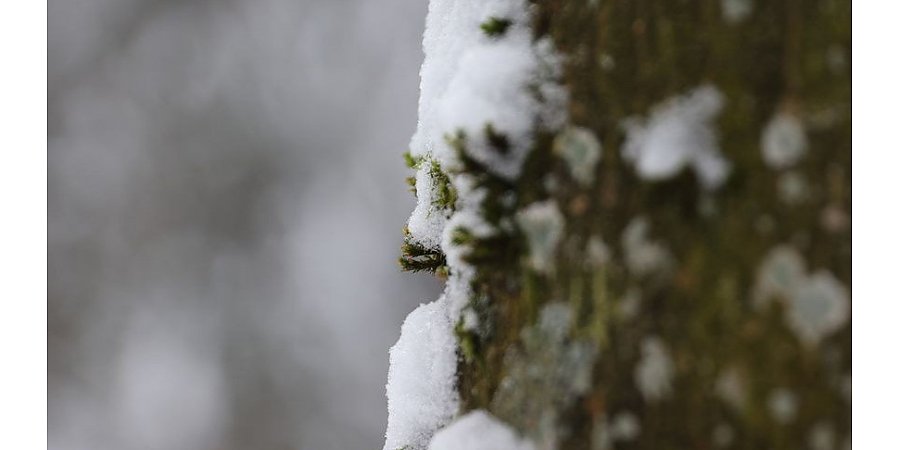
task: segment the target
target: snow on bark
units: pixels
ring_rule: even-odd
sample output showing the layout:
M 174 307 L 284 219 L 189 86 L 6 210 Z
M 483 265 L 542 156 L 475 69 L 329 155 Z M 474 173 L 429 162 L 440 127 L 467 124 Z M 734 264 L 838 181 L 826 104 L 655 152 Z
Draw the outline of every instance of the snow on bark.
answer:
M 389 416 L 384 450 L 394 450 L 400 448 L 423 449 L 437 429 L 449 422 L 458 409 L 458 395 L 455 388 L 456 372 L 456 342 L 451 321 L 447 313 L 446 301 L 443 297 L 437 301 L 421 305 L 408 315 L 402 327 L 400 338 L 390 351 L 390 366 L 387 385 L 388 409 Z
M 495 231 L 479 214 L 483 195 L 459 169 L 459 148 L 448 140 L 454 137 L 464 138 L 464 152 L 493 175 L 510 180 L 516 178 L 533 143 L 535 129 L 557 130 L 566 121 L 566 91 L 554 81 L 560 76 L 560 64 L 550 41 L 533 42 L 528 2 L 521 0 L 430 0 L 423 41 L 425 57 L 420 73 L 421 77 L 418 126 L 410 145 L 410 162 L 417 170 L 415 185 L 417 205 L 408 221 L 407 243 L 441 253 L 446 259 L 447 286 L 440 300 L 420 307 L 406 319 L 399 342 L 391 349 L 391 364 L 387 389 L 389 417 L 384 450 L 425 448 L 434 433 L 451 420 L 458 410 L 458 395 L 455 388 L 457 342 L 453 331 L 471 296 L 471 281 L 474 270 L 462 260 L 467 248 L 453 236 L 460 226 L 473 236 L 482 237 Z M 503 435 L 485 422 L 485 416 L 474 415 L 455 424 L 456 429 L 472 427 Z M 453 443 L 458 431 L 449 430 L 431 448 L 483 448 Z M 467 321 L 463 328 L 474 326 L 474 321 Z M 531 448 L 498 446 L 489 448 Z
M 438 162 L 442 168 L 452 172 L 458 162 L 454 148 L 447 142 L 447 136 L 465 135 L 467 153 L 497 175 L 509 179 L 516 177 L 532 144 L 535 125 L 553 129 L 560 127 L 565 120 L 566 91 L 553 81 L 560 73 L 559 63 L 550 41 L 533 42 L 527 2 L 520 0 L 431 0 L 423 43 L 425 58 L 422 66 L 418 126 L 409 145 L 414 156 Z M 409 220 L 409 230 L 413 241 L 435 249 L 447 217 L 434 209 L 432 183 L 420 173 L 416 181 L 418 204 Z M 494 149 L 486 132 L 488 126 L 509 144 L 505 152 Z M 488 32 L 486 27 L 493 21 L 505 24 L 502 32 Z
M 730 163 L 723 158 L 718 149 L 717 138 L 712 123 L 724 106 L 724 96 L 713 86 L 703 85 L 682 96 L 670 99 L 654 108 L 648 119 L 630 118 L 623 123 L 627 136 L 623 150 L 625 158 L 632 162 L 641 178 L 653 181 L 664 180 L 675 176 L 686 167 L 692 168 L 704 188 L 712 190 L 723 184 L 730 172 Z
M 436 434 L 429 445 L 428 450 L 535 450 L 534 444 L 518 435 L 513 429 L 484 411 L 477 410 L 466 414 Z

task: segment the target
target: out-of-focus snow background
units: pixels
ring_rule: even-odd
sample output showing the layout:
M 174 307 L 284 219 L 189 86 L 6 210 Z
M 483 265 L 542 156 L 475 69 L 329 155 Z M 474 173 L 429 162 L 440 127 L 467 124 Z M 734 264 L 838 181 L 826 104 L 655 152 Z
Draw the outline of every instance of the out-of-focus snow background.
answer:
M 49 440 L 51 449 L 344 449 L 380 447 L 386 421 L 384 390 L 389 348 L 398 336 L 402 319 L 416 304 L 436 298 L 438 285 L 426 277 L 401 274 L 396 266 L 402 226 L 414 203 L 403 182 L 405 171 L 401 157 L 415 128 L 421 41 L 426 2 L 413 0 L 49 0 L 49 111 Z

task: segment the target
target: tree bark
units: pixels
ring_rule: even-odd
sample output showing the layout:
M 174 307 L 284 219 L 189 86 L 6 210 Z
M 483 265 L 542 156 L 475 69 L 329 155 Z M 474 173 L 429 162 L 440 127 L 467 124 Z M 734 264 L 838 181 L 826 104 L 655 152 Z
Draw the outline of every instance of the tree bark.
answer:
M 849 0 L 549 0 L 534 2 L 534 38 L 550 38 L 563 56 L 563 83 L 569 94 L 569 127 L 557 133 L 540 132 L 516 180 L 489 186 L 484 215 L 494 222 L 522 223 L 521 212 L 536 203 L 553 202 L 562 216 L 563 232 L 546 268 L 534 265 L 534 247 L 524 226 L 506 235 L 472 239 L 467 261 L 475 267 L 471 308 L 478 319 L 475 329 L 456 328 L 459 341 L 458 387 L 462 412 L 483 408 L 543 446 L 573 449 L 628 448 L 668 449 L 698 448 L 849 448 L 850 420 L 851 330 L 848 307 L 851 282 L 850 193 L 851 135 L 850 4 Z M 656 112 L 686 104 L 704 86 L 715 88 L 722 106 L 709 120 L 717 150 L 729 167 L 722 183 L 705 183 L 700 169 L 687 164 L 669 176 L 644 175 L 628 151 L 629 121 L 637 117 L 648 131 Z M 603 155 L 590 173 L 582 174 L 564 153 L 567 145 L 589 145 L 593 134 Z M 473 176 L 489 176 L 474 163 L 461 169 Z M 499 199 L 511 194 L 516 202 L 508 208 Z M 436 258 L 432 268 L 442 269 L 443 259 Z

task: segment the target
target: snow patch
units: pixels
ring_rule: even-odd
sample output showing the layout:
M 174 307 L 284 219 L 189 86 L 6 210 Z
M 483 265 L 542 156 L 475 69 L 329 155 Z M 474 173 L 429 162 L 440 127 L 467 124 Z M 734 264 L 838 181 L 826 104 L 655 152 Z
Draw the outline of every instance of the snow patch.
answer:
M 627 135 L 623 150 L 624 157 L 632 163 L 640 176 L 647 180 L 656 181 L 674 177 L 686 167 L 692 167 L 703 187 L 709 190 L 715 189 L 723 184 L 730 172 L 730 164 L 719 152 L 716 134 L 711 124 L 723 108 L 724 98 L 714 86 L 706 85 L 697 88 L 682 96 L 670 99 L 652 109 L 649 119 L 629 118 L 623 124 Z
M 534 444 L 518 435 L 512 428 L 482 410 L 475 410 L 461 417 L 436 434 L 429 445 L 428 450 L 536 450 Z
M 459 168 L 458 154 L 447 139 L 462 133 L 466 153 L 496 175 L 509 179 L 517 177 L 525 157 L 532 146 L 535 125 L 554 130 L 562 126 L 566 118 L 567 92 L 555 81 L 561 74 L 561 64 L 551 42 L 546 39 L 533 43 L 528 3 L 522 0 L 431 0 L 423 43 L 425 57 L 421 71 L 418 127 L 410 143 L 412 155 L 436 161 L 450 174 Z M 420 189 L 417 175 L 418 204 L 410 220 L 409 229 L 411 238 L 418 243 L 429 247 L 440 241 L 441 231 L 446 224 L 446 216 L 435 214 L 431 189 L 424 180 Z M 489 35 L 480 26 L 493 19 L 509 20 L 510 24 L 500 35 Z M 502 136 L 506 143 L 505 148 L 499 150 L 487 135 L 488 124 L 495 136 Z
M 419 244 L 428 249 L 438 249 L 440 244 L 440 237 L 450 214 L 448 210 L 439 207 L 433 203 L 436 187 L 432 176 L 429 170 L 423 168 L 416 171 L 416 187 L 417 204 L 408 220 L 407 227 L 411 237 Z M 429 165 L 426 161 L 423 165 Z
M 493 175 L 510 180 L 516 178 L 532 145 L 534 129 L 558 130 L 566 120 L 567 91 L 556 82 L 561 73 L 561 63 L 549 39 L 533 42 L 529 4 L 526 0 L 430 0 L 423 42 L 425 57 L 420 74 L 419 122 L 410 143 L 410 154 L 417 163 L 416 183 L 417 205 L 407 224 L 409 242 L 445 253 L 449 277 L 441 299 L 414 310 L 404 322 L 401 337 L 391 351 L 391 363 L 387 390 L 389 415 L 385 449 L 425 449 L 435 432 L 452 420 L 460 402 L 455 387 L 457 343 L 453 328 L 464 317 L 463 326 L 476 327 L 478 320 L 466 309 L 472 296 L 471 280 L 475 270 L 464 261 L 469 245 L 466 239 L 454 239 L 461 227 L 471 237 L 486 237 L 497 230 L 479 215 L 484 193 L 476 188 L 470 176 L 462 173 L 458 150 L 482 164 Z M 468 415 L 434 438 L 430 448 L 532 448 L 519 446 L 492 446 L 485 436 L 501 436 L 499 428 L 486 426 L 484 416 Z M 446 194 L 448 182 L 455 195 L 448 201 Z M 497 438 L 500 444 L 518 442 Z
M 421 305 L 408 315 L 402 327 L 400 338 L 390 351 L 390 366 L 387 386 L 388 408 L 388 424 L 384 450 L 394 450 L 399 448 L 424 449 L 435 431 L 450 421 L 458 409 L 458 395 L 455 388 L 456 376 L 456 349 L 457 345 L 452 323 L 447 313 L 446 300 L 443 296 L 437 301 Z

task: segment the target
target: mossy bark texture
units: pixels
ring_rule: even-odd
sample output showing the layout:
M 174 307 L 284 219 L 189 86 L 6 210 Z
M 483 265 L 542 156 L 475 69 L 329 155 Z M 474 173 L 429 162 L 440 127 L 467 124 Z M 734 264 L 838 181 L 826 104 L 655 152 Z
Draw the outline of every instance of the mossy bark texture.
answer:
M 469 261 L 476 269 L 470 306 L 477 319 L 477 327 L 457 327 L 460 344 L 458 384 L 463 410 L 485 409 L 542 445 L 570 449 L 636 448 L 657 449 L 826 449 L 849 448 L 850 423 L 851 329 L 848 310 L 851 279 L 850 190 L 851 139 L 850 0 L 535 0 L 534 39 L 550 38 L 563 58 L 563 83 L 569 93 L 569 123 L 594 135 L 603 152 L 591 175 L 576 177 L 570 162 L 559 154 L 559 136 L 539 134 L 518 179 L 496 183 L 475 164 L 463 167 L 487 188 L 483 214 L 490 222 L 517 221 L 517 213 L 537 202 L 554 202 L 563 218 L 561 236 L 551 255 L 550 269 L 536 270 L 529 258 L 529 242 L 523 231 L 472 241 Z M 670 177 L 647 179 L 624 155 L 628 118 L 649 116 L 655 107 L 700 86 L 714 86 L 723 98 L 721 111 L 711 122 L 720 154 L 731 166 L 726 180 L 715 189 L 707 189 L 688 167 Z M 765 156 L 766 138 L 788 147 L 804 147 L 798 157 Z M 791 117 L 795 127 L 779 135 L 777 117 Z M 564 306 L 568 313 L 548 310 L 548 305 Z

